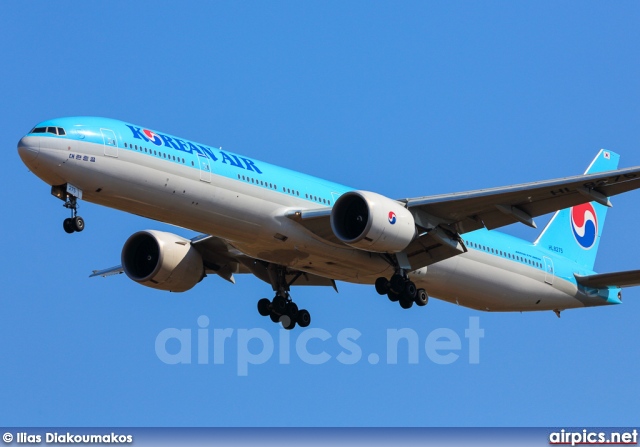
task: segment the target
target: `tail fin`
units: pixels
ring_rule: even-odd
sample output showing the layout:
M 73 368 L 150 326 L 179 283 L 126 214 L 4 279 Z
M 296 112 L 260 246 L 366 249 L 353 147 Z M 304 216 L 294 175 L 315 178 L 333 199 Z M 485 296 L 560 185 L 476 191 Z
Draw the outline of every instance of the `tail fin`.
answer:
M 534 243 L 542 248 L 547 248 L 555 252 L 560 252 L 567 258 L 588 269 L 593 270 L 600 239 L 604 226 L 606 214 L 608 208 L 596 202 L 591 202 L 558 211 L 552 218 Z M 602 149 L 584 173 L 589 174 L 618 169 L 619 155 L 613 152 Z

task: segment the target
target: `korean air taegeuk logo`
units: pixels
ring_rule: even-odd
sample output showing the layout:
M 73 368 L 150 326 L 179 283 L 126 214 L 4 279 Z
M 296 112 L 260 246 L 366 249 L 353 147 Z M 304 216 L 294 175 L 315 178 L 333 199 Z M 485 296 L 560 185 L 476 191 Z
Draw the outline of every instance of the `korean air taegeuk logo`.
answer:
M 592 248 L 595 244 L 598 232 L 598 226 L 597 215 L 593 206 L 591 203 L 586 203 L 575 206 L 570 209 L 570 221 L 572 232 L 579 246 L 587 250 Z

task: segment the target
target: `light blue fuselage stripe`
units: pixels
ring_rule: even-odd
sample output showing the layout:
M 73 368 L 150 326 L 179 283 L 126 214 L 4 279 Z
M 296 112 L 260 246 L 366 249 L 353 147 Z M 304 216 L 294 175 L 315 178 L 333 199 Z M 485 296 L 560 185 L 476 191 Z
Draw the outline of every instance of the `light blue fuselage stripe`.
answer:
M 246 157 L 230 152 L 159 132 L 153 131 L 156 135 L 163 135 L 161 144 L 157 145 L 148 139 L 144 141 L 129 126 L 143 130 L 144 128 L 112 119 L 88 117 L 73 117 L 51 120 L 42 123 L 38 126 L 56 126 L 65 128 L 67 135 L 63 137 L 45 133 L 33 134 L 40 137 L 67 138 L 100 144 L 104 143 L 100 129 L 109 129 L 115 132 L 118 139 L 118 150 L 126 150 L 176 163 L 172 157 L 186 159 L 184 165 L 200 171 L 199 153 L 210 161 L 212 174 L 238 181 L 247 182 L 255 186 L 273 190 L 283 194 L 300 198 L 316 204 L 320 207 L 332 205 L 337 196 L 354 189 L 348 187 Z M 136 150 L 134 146 L 151 151 L 156 151 L 158 155 L 140 150 Z M 83 126 L 76 126 L 79 121 L 87 124 Z M 165 158 L 160 154 L 165 154 L 172 158 Z

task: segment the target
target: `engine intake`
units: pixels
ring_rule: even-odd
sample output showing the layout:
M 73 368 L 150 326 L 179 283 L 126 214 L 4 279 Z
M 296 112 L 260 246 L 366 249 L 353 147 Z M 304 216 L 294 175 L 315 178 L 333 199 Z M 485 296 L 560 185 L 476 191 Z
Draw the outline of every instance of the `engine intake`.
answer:
M 151 230 L 144 230 L 136 233 L 129 237 L 124 245 L 121 256 L 121 260 L 124 272 L 131 279 L 143 285 L 157 289 L 175 292 L 184 292 L 194 287 L 204 276 L 204 265 L 200 253 L 192 247 L 190 241 L 175 234 Z
M 337 199 L 331 212 L 331 227 L 336 237 L 346 244 L 366 251 L 394 253 L 404 250 L 414 238 L 416 234 L 415 221 L 412 214 L 400 203 L 381 195 L 366 191 L 351 191 L 344 194 Z

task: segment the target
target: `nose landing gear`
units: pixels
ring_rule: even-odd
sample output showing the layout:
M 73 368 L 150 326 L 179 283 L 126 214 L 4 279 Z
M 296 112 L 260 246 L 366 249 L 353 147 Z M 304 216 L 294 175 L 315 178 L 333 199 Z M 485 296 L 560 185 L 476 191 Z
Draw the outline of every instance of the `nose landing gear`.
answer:
M 85 223 L 82 217 L 77 215 L 78 203 L 78 198 L 82 198 L 82 191 L 70 184 L 58 186 L 52 186 L 52 194 L 65 202 L 63 206 L 71 211 L 71 217 L 63 220 L 63 228 L 65 232 L 70 234 L 75 232 L 79 232 L 83 231 L 85 227 Z
M 77 210 L 78 206 L 76 197 L 67 194 L 67 199 L 65 202 L 64 207 L 71 210 L 71 218 L 64 219 L 63 223 L 63 227 L 64 231 L 70 234 L 74 232 L 79 232 L 83 231 L 85 227 L 85 223 L 82 217 L 77 215 Z

